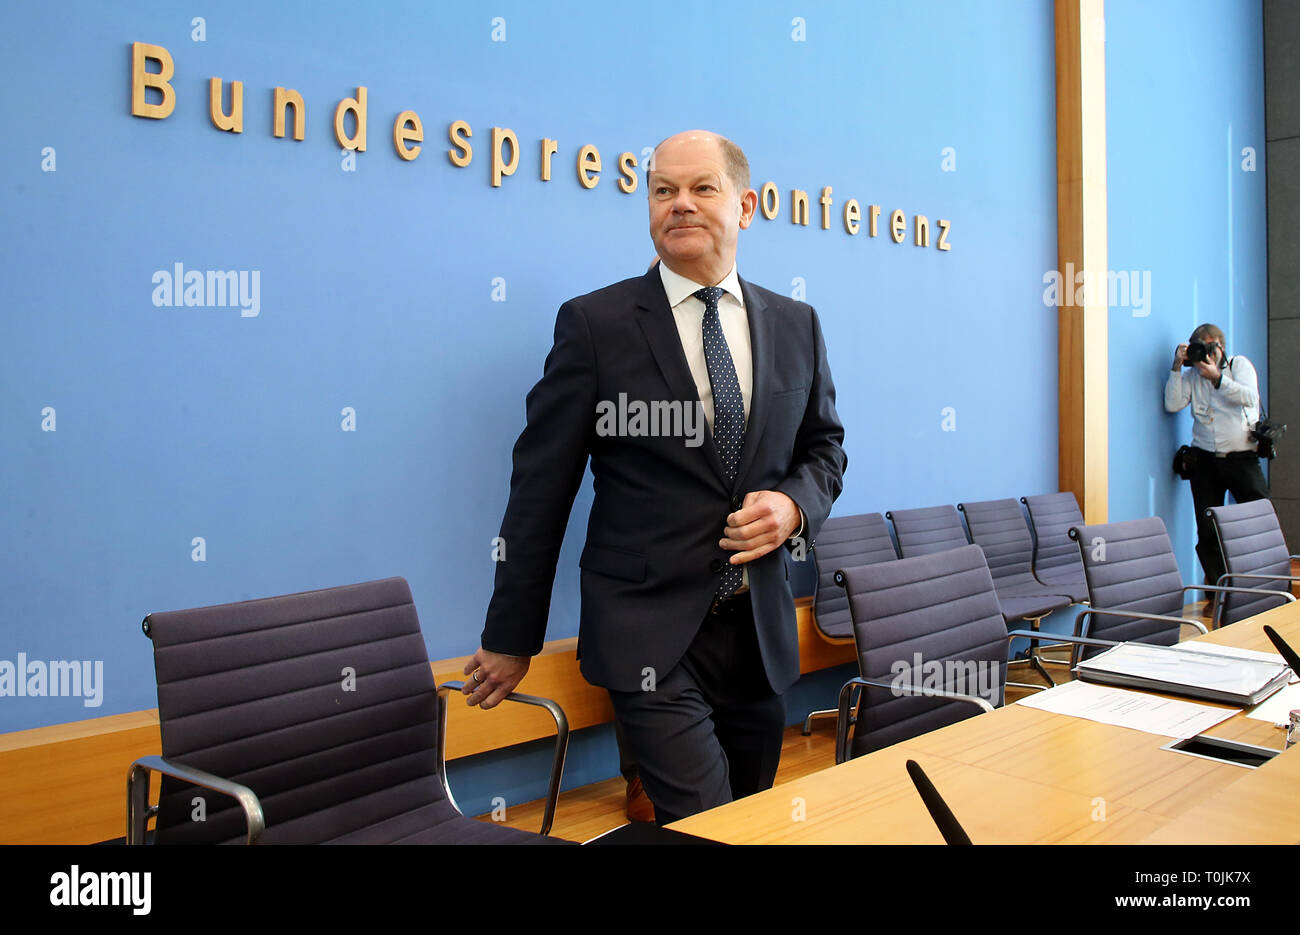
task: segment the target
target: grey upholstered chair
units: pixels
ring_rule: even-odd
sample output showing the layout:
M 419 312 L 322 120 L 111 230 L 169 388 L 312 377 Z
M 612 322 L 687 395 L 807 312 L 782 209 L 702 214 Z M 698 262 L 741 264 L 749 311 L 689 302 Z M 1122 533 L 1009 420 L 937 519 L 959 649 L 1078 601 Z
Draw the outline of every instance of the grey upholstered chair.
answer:
M 1027 508 L 1035 538 L 1033 569 L 1036 578 L 1044 584 L 1069 595 L 1074 603 L 1086 603 L 1088 599 L 1087 582 L 1077 546 L 1069 537 L 1068 532 L 1071 527 L 1084 525 L 1084 520 L 1073 493 L 1067 492 L 1022 497 L 1021 501 Z
M 1205 634 L 1206 628 L 1198 622 L 1181 617 L 1186 591 L 1207 590 L 1223 593 L 1268 593 L 1252 589 L 1207 585 L 1184 586 L 1163 521 L 1158 516 L 1115 523 L 1072 527 L 1069 534 L 1078 544 L 1089 588 L 1091 606 L 1078 617 L 1079 632 L 1102 639 L 1171 645 L 1179 641 L 1181 625 L 1189 625 Z M 1090 649 L 1084 649 L 1084 657 L 1096 654 Z
M 827 640 L 844 643 L 853 639 L 852 621 L 845 592 L 835 582 L 835 571 L 842 567 L 869 565 L 898 559 L 888 526 L 880 512 L 827 518 L 821 527 L 812 553 L 818 573 L 813 609 L 813 619 L 818 629 Z M 810 735 L 813 718 L 837 715 L 836 708 L 810 712 L 804 720 L 803 735 Z
M 1032 630 L 1039 631 L 1041 620 L 1052 612 L 1069 606 L 1074 601 L 1068 592 L 1041 583 L 1032 572 L 1033 539 L 1017 500 L 1005 499 L 957 504 L 957 509 L 965 515 L 972 540 L 984 551 L 1003 613 L 1009 625 L 1018 620 L 1029 621 Z M 1031 641 L 1026 661 L 1036 669 L 1051 686 L 1056 684 L 1039 657 L 1037 641 Z
M 846 592 L 852 617 L 860 676 L 845 683 L 840 692 L 836 750 L 837 762 L 897 743 L 980 712 L 990 711 L 1003 703 L 1008 640 L 1036 635 L 1035 631 L 1015 630 L 1008 634 L 984 555 L 978 546 L 969 545 L 938 553 L 837 571 L 836 580 Z M 859 688 L 861 692 L 850 750 L 850 698 Z M 1114 644 L 1065 635 L 1065 641 L 1106 647 Z
M 1227 592 L 1216 602 L 1214 620 L 1216 626 L 1230 624 L 1288 601 L 1291 583 L 1300 579 L 1291 575 L 1291 560 L 1300 556 L 1289 554 L 1273 506 L 1269 500 L 1263 499 L 1244 503 L 1227 505 L 1208 509 L 1224 559 L 1225 572 L 1215 584 L 1241 586 L 1276 592 L 1273 596 Z
M 936 553 L 965 546 L 970 542 L 960 516 L 951 504 L 932 507 L 889 511 L 885 514 L 893 523 L 901 556 L 907 558 Z
M 157 843 L 545 843 L 553 839 L 461 816 L 445 785 L 443 734 L 448 683 L 436 689 L 409 587 L 399 578 L 231 604 L 149 615 L 142 626 L 153 642 L 163 756 L 143 758 L 132 765 L 128 785 L 128 843 L 143 843 L 148 816 L 157 811 Z M 567 721 L 554 702 L 517 695 L 514 699 L 547 707 L 557 722 L 557 744 L 544 830 L 549 830 L 567 743 Z M 164 775 L 157 810 L 147 807 L 151 771 Z
M 837 736 L 837 763 L 848 757 L 849 696 L 856 685 L 863 687 L 852 737 L 852 756 L 859 756 L 1001 705 L 1004 693 L 1007 634 L 983 552 L 969 544 L 963 548 L 881 564 L 839 569 L 835 577 L 846 593 L 852 618 L 860 675 L 842 688 Z M 943 689 L 934 688 L 936 670 L 943 674 Z M 930 691 L 921 692 L 928 676 Z
M 839 568 L 870 565 L 899 559 L 888 526 L 880 512 L 827 518 L 818 534 L 813 555 L 818 571 L 817 591 L 814 600 L 815 623 L 822 634 L 829 639 L 852 640 L 853 626 L 845 591 L 835 583 L 835 573 Z

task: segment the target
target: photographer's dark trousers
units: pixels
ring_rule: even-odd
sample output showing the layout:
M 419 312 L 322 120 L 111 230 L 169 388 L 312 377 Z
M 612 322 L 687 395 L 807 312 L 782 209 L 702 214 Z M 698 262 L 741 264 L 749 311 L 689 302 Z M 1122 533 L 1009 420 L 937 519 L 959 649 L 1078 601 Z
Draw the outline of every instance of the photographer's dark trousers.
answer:
M 1191 451 L 1192 474 L 1190 481 L 1196 515 L 1198 539 L 1196 550 L 1208 584 L 1216 584 L 1225 570 L 1220 546 L 1211 520 L 1205 515 L 1207 508 L 1224 505 L 1226 492 L 1230 492 L 1236 502 L 1241 503 L 1268 498 L 1269 490 L 1256 453 L 1252 451 L 1234 452 L 1221 456 L 1192 446 Z

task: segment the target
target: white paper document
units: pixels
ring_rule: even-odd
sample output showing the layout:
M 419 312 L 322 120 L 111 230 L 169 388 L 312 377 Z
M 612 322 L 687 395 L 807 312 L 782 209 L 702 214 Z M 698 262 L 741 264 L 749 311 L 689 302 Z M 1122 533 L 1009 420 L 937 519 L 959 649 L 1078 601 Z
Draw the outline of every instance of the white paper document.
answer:
M 1289 712 L 1293 709 L 1300 709 L 1300 684 L 1292 684 L 1285 687 L 1248 711 L 1246 716 L 1255 719 L 1267 721 L 1279 726 L 1285 727 L 1289 722 Z
M 1074 681 L 1022 698 L 1017 704 L 1054 713 L 1077 717 L 1179 739 L 1192 737 L 1236 714 L 1239 710 L 1159 697 L 1151 694 L 1078 681 Z

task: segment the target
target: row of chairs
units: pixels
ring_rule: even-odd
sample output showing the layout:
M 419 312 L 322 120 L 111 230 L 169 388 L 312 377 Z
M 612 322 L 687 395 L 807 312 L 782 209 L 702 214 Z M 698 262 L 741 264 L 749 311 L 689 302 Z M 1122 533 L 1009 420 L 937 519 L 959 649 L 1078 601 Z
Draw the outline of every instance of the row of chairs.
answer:
M 838 712 L 836 762 L 896 743 L 1003 703 L 1008 638 L 1039 636 L 1038 630 L 1007 630 L 1010 622 L 985 545 L 960 543 L 953 548 L 900 558 L 884 548 L 888 531 L 877 513 L 867 517 L 846 517 L 832 528 L 832 547 L 824 550 L 819 536 L 821 578 L 829 577 L 839 594 L 829 597 L 849 618 L 861 674 L 841 689 Z M 1163 521 L 1156 517 L 1099 525 L 1072 524 L 1065 533 L 1087 587 L 1083 601 L 1091 605 L 1079 617 L 1073 635 L 1052 637 L 1072 645 L 1071 665 L 1080 651 L 1089 655 L 1123 640 L 1172 645 L 1184 624 L 1205 632 L 1204 625 L 1181 617 L 1185 592 L 1209 587 L 1220 596 L 1217 613 L 1227 623 L 1292 600 L 1290 559 L 1270 503 L 1259 502 L 1215 508 L 1212 514 L 1227 561 L 1225 577 L 1213 586 L 1184 586 Z M 944 676 L 980 676 L 973 685 L 935 687 L 935 669 Z M 845 547 L 867 528 L 875 529 L 871 547 L 855 553 Z M 916 526 L 895 512 L 891 515 L 901 544 Z M 981 505 L 965 505 L 967 517 L 988 515 Z M 1248 588 L 1227 584 L 1233 578 L 1268 585 Z M 837 552 L 834 571 L 826 572 L 831 551 Z M 851 694 L 862 691 L 855 706 Z M 977 519 L 971 531 L 985 526 Z M 858 555 L 871 559 L 853 564 Z
M 156 814 L 158 842 L 533 843 L 553 840 L 462 817 L 448 789 L 443 758 L 447 692 L 460 688 L 456 681 L 435 686 L 409 587 L 401 578 L 152 616 L 143 625 L 155 648 L 162 754 L 133 763 L 128 784 L 128 843 L 143 842 L 148 818 Z M 899 511 L 891 515 L 902 542 L 923 535 L 917 556 L 899 558 L 881 517 L 830 522 L 817 543 L 823 568 L 829 566 L 857 647 L 861 675 L 841 692 L 837 760 L 848 756 L 848 713 L 852 690 L 862 689 L 851 752 L 864 753 L 1004 703 L 1006 640 L 1038 632 L 1008 629 L 1007 595 L 998 592 L 992 567 L 1011 567 L 997 543 L 938 548 L 940 524 Z M 1101 526 L 1074 525 L 1070 530 L 1094 615 L 1085 634 L 1059 638 L 1088 649 L 1111 644 L 1093 637 L 1175 642 L 1183 589 L 1163 525 L 1156 518 Z M 1270 505 L 1221 508 L 1215 516 L 1231 577 L 1289 587 L 1289 559 Z M 928 662 L 959 663 L 975 682 L 972 692 L 935 691 L 923 666 L 900 683 L 896 663 L 919 655 Z M 543 836 L 552 823 L 569 728 L 557 704 L 517 693 L 509 700 L 543 706 L 555 717 L 557 731 Z M 1268 588 L 1240 588 L 1218 583 L 1225 619 L 1292 599 Z M 1040 528 L 1035 573 L 1069 565 Z M 962 509 L 981 538 L 989 513 L 966 503 Z M 153 771 L 165 775 L 159 805 L 149 806 L 149 776 Z M 866 543 L 860 550 L 836 549 L 836 540 Z M 980 679 L 981 663 L 993 677 Z
M 973 502 L 914 509 L 829 518 L 819 531 L 814 557 L 819 571 L 813 611 L 815 623 L 827 640 L 844 642 L 852 638 L 853 625 L 846 597 L 836 583 L 835 570 L 939 553 L 974 543 L 981 547 L 993 581 L 1000 614 L 1008 627 L 1022 620 L 1038 631 L 1042 619 L 1053 612 L 1087 600 L 1087 586 L 1077 549 L 1067 536 L 1068 529 L 1084 522 L 1073 493 L 1064 492 L 1020 498 Z M 1037 653 L 1034 640 L 1026 661 L 1050 684 L 1055 684 Z M 818 710 L 805 719 L 804 734 L 810 733 L 813 718 L 835 712 Z M 1027 507 L 1034 531 L 1033 535 L 1019 503 Z M 1012 683 L 1033 688 L 1031 683 Z

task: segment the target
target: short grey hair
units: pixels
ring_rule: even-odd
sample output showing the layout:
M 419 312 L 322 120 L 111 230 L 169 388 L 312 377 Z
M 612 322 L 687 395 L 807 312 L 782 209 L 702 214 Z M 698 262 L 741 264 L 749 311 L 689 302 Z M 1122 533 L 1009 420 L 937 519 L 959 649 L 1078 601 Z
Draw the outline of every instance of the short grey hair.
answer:
M 717 141 L 722 152 L 727 175 L 741 194 L 750 188 L 750 167 L 746 156 L 742 149 L 730 139 L 714 133 L 714 137 Z M 665 138 L 656 144 L 646 164 L 647 190 L 649 186 L 649 176 L 653 169 L 655 157 L 659 147 L 670 138 Z

